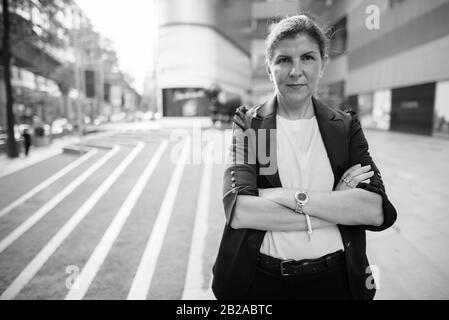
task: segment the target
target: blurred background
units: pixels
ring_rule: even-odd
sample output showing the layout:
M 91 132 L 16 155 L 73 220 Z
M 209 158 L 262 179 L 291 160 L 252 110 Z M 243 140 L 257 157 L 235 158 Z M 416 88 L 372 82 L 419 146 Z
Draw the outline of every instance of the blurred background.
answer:
M 273 22 L 280 18 L 305 10 L 317 15 L 328 28 L 331 36 L 330 61 L 318 95 L 332 106 L 357 110 L 365 127 L 435 136 L 448 136 L 448 46 L 447 1 L 435 0 L 424 2 L 409 0 L 360 1 L 330 0 L 276 1 L 244 0 L 159 0 L 120 2 L 70 0 L 30 1 L 9 1 L 9 33 L 10 69 L 7 80 L 1 72 L 0 121 L 3 151 L 6 138 L 8 100 L 12 100 L 12 120 L 16 125 L 16 139 L 25 127 L 38 128 L 36 144 L 46 142 L 39 137 L 56 136 L 76 130 L 80 125 L 126 120 L 146 120 L 158 117 L 212 117 L 214 122 L 227 122 L 237 105 L 262 103 L 273 93 L 265 71 L 265 51 L 264 40 Z M 367 21 L 373 19 L 371 13 L 378 14 L 378 27 L 368 28 Z M 5 80 L 12 85 L 9 99 L 5 88 Z M 369 5 L 375 6 L 375 11 L 366 11 Z
M 59 230 L 58 219 L 43 222 L 39 233 L 27 235 L 29 242 L 8 242 L 9 233 L 19 227 L 57 193 L 58 188 L 34 198 L 29 192 L 59 169 L 92 149 L 102 153 L 118 145 L 125 149 L 144 141 L 149 156 L 154 154 L 153 144 L 159 144 L 177 129 L 199 127 L 206 134 L 220 136 L 216 149 L 223 149 L 235 109 L 241 105 L 254 105 L 266 101 L 274 92 L 265 70 L 265 39 L 274 23 L 284 17 L 307 11 L 315 15 L 327 28 L 331 37 L 329 61 L 317 96 L 332 107 L 357 111 L 367 136 L 373 156 L 383 174 L 389 195 L 398 210 L 398 221 L 393 228 L 379 234 L 368 233 L 368 251 L 373 263 L 381 266 L 383 283 L 377 298 L 449 298 L 449 256 L 444 246 L 449 240 L 447 211 L 449 191 L 446 187 L 449 169 L 449 0 L 82 0 L 3 0 L 1 9 L 0 118 L 0 210 L 0 266 L 0 292 L 14 286 L 14 279 L 38 250 L 52 230 Z M 177 184 L 184 192 L 166 201 L 183 201 L 179 219 L 167 230 L 167 244 L 161 245 L 160 280 L 154 282 L 146 298 L 210 298 L 210 272 L 219 242 L 224 218 L 221 205 L 222 162 L 210 167 L 192 164 Z M 135 273 L 124 276 L 118 271 L 134 270 L 145 247 L 126 242 L 150 234 L 155 220 L 135 220 L 134 227 L 118 250 L 128 258 L 115 260 L 89 297 L 125 298 Z M 66 294 L 64 268 L 70 259 L 66 255 L 59 263 L 36 277 L 19 298 L 60 298 Z M 175 165 L 167 160 L 148 186 L 156 199 L 166 198 Z M 135 183 L 129 173 L 114 195 L 110 195 L 108 205 L 119 205 Z M 207 223 L 199 244 L 192 240 L 197 234 L 198 208 L 209 208 L 203 218 Z M 89 196 L 88 187 L 77 198 L 64 200 L 70 210 L 79 208 Z M 91 222 L 93 246 L 110 220 Z M 80 267 L 91 254 L 74 244 L 66 250 L 78 253 Z M 24 157 L 24 129 L 31 133 L 31 155 Z M 146 203 L 146 212 L 157 213 L 162 203 Z M 197 194 L 199 190 L 209 190 L 205 201 Z M 198 265 L 188 262 L 194 254 Z M 191 277 L 191 269 L 200 272 Z M 177 276 L 168 276 L 174 269 Z

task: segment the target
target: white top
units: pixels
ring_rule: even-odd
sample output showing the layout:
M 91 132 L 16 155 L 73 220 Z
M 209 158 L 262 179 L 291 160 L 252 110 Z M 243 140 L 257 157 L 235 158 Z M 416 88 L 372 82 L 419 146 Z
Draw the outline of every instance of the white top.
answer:
M 334 179 L 332 170 L 319 129 L 315 116 L 310 119 L 289 120 L 277 115 L 277 160 L 280 179 L 283 187 L 309 191 L 332 191 Z M 281 259 L 314 259 L 339 250 L 344 250 L 343 242 L 338 227 L 334 225 L 326 228 L 313 229 L 313 235 L 309 243 L 306 231 L 291 231 L 285 232 L 267 231 L 259 252 Z

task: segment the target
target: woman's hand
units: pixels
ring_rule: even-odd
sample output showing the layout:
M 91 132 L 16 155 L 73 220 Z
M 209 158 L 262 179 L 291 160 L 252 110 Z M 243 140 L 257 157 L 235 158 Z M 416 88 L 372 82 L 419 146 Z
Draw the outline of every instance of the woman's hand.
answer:
M 369 183 L 369 178 L 373 177 L 374 172 L 370 170 L 372 166 L 369 165 L 362 167 L 361 164 L 357 164 L 348 169 L 343 175 L 336 187 L 336 191 L 346 190 L 355 188 L 360 182 L 365 182 Z

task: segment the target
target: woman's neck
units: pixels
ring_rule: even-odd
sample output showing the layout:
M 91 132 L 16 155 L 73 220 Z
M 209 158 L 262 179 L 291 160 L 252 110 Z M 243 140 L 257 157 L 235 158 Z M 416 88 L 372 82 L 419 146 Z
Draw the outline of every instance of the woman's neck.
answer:
M 308 98 L 301 102 L 291 102 L 285 99 L 278 95 L 277 97 L 278 107 L 278 114 L 282 117 L 291 120 L 306 119 L 311 119 L 314 115 L 313 105 L 311 97 Z

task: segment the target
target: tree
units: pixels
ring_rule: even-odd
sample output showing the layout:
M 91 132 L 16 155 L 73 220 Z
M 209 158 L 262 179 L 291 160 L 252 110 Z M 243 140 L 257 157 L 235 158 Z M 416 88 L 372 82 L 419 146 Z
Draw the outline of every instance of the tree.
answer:
M 7 132 L 8 136 L 7 153 L 9 157 L 14 158 L 18 157 L 18 151 L 14 133 L 15 118 L 13 110 L 14 100 L 11 79 L 11 58 L 12 54 L 11 39 L 15 45 L 19 45 L 24 42 L 40 41 L 42 43 L 58 47 L 66 45 L 62 39 L 56 34 L 52 32 L 42 24 L 38 22 L 33 22 L 31 11 L 35 9 L 45 13 L 52 25 L 57 27 L 62 28 L 61 24 L 54 17 L 63 9 L 65 5 L 72 3 L 73 0 L 39 0 L 35 1 L 23 0 L 16 0 L 11 2 L 8 0 L 2 0 L 2 43 L 3 65 L 6 94 Z M 16 13 L 18 9 L 30 13 L 30 19 L 26 19 Z
M 7 124 L 7 133 L 8 137 L 7 142 L 7 153 L 9 157 L 14 158 L 18 157 L 18 151 L 14 132 L 14 128 L 13 99 L 11 79 L 11 72 L 10 39 L 10 25 L 9 4 L 9 0 L 2 0 L 3 24 L 3 37 L 2 42 L 4 78 L 5 83 L 6 95 Z

